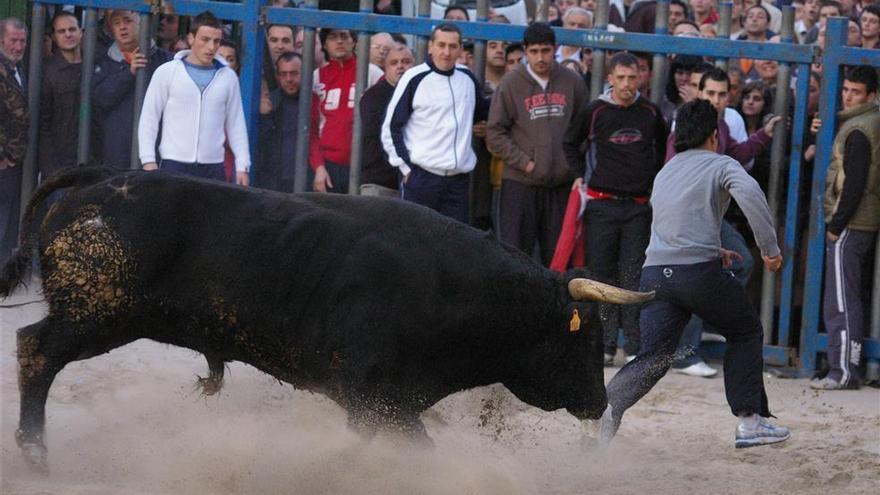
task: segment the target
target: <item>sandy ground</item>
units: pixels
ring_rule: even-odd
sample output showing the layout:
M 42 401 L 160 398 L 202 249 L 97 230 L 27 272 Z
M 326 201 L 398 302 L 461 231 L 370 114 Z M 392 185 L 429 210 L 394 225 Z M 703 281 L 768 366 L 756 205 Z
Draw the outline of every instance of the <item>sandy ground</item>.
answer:
M 167 493 L 334 494 L 474 494 L 601 493 L 606 494 L 725 493 L 875 493 L 880 481 L 880 392 L 875 389 L 820 393 L 809 390 L 806 380 L 766 379 L 772 409 L 793 431 L 793 439 L 781 445 L 741 450 L 733 449 L 734 420 L 725 403 L 722 380 L 669 375 L 626 416 L 618 436 L 607 453 L 594 450 L 592 433 L 563 411 L 547 413 L 521 403 L 499 385 L 451 395 L 422 416 L 437 447 L 424 448 L 393 437 L 379 437 L 367 443 L 346 429 L 344 411 L 322 396 L 296 390 L 248 366 L 232 363 L 220 397 L 203 398 L 194 388 L 196 376 L 208 373 L 204 358 L 192 352 L 143 340 L 93 359 L 68 365 L 56 378 L 47 407 L 47 441 L 51 474 L 45 478 L 28 473 L 14 440 L 19 405 L 14 354 L 16 328 L 41 318 L 46 308 L 34 305 L 0 311 L 0 369 L 2 373 L 0 439 L 0 491 L 4 494 L 163 494 Z M 33 294 L 20 294 L 2 303 L 13 303 L 35 298 Z M 617 370 L 607 369 L 606 380 Z

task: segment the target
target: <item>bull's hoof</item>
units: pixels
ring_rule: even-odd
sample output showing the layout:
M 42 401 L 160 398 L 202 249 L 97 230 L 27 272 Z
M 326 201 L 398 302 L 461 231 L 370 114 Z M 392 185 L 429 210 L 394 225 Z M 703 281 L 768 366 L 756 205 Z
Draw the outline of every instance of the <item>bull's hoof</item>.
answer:
M 223 379 L 211 376 L 207 377 L 198 377 L 197 386 L 200 389 L 203 396 L 212 396 L 217 394 L 221 390 L 223 383 Z
M 22 454 L 29 468 L 40 475 L 49 475 L 48 457 L 46 446 L 36 443 L 22 443 L 21 448 Z

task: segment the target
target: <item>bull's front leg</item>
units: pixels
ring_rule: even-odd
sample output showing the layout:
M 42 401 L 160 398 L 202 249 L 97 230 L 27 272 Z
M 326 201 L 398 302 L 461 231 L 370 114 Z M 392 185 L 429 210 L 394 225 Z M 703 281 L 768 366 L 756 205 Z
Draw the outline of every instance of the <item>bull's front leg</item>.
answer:
M 209 375 L 205 377 L 198 376 L 197 386 L 201 389 L 202 396 L 211 396 L 216 394 L 222 389 L 225 368 L 225 364 L 222 358 L 210 353 L 204 353 L 209 366 Z

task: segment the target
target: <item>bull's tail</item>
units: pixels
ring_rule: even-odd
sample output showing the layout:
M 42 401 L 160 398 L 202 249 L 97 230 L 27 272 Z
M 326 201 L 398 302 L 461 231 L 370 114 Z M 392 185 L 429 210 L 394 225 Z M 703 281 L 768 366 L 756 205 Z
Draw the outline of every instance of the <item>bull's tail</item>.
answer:
M 23 283 L 29 272 L 37 240 L 37 230 L 34 226 L 35 215 L 48 196 L 57 190 L 64 188 L 80 187 L 96 183 L 113 176 L 117 173 L 110 169 L 95 167 L 82 167 L 67 170 L 54 175 L 38 187 L 29 201 L 22 220 L 18 247 L 0 268 L 0 298 L 6 298 L 17 287 Z

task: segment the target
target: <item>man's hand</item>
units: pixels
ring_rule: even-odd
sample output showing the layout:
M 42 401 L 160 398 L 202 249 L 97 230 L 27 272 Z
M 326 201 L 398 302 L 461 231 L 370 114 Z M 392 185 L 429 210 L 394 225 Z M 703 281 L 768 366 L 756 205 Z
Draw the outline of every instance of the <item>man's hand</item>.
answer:
M 813 135 L 817 134 L 821 126 L 821 119 L 817 117 L 816 116 L 811 123 L 810 131 Z
M 146 171 L 153 171 L 158 170 L 158 167 L 156 162 L 148 162 L 143 164 L 142 169 Z
M 723 249 L 720 249 L 720 254 L 722 262 L 722 266 L 725 268 L 729 268 L 733 263 L 735 261 L 742 261 L 743 259 L 742 255 L 735 251 Z
M 535 168 L 535 164 L 533 160 L 530 160 L 527 164 L 525 168 L 525 173 L 527 174 L 531 174 L 534 172 Z
M 774 272 L 778 271 L 782 265 L 783 259 L 781 254 L 774 257 L 762 256 L 763 261 L 765 266 L 769 271 Z
M 237 171 L 236 174 L 236 184 L 247 187 L 249 184 L 249 172 Z
M 776 124 L 782 120 L 782 116 L 775 116 L 768 121 L 764 127 L 764 131 L 768 136 L 772 138 L 774 134 Z
M 263 86 L 261 89 L 259 110 L 260 114 L 265 115 L 270 114 L 273 110 L 273 106 L 269 95 L 269 91 L 267 86 Z
M 688 85 L 678 87 L 679 96 L 685 104 L 686 103 L 696 100 L 697 94 L 693 92 Z
M 582 177 L 578 177 L 573 183 L 571 189 L 571 191 L 584 187 L 584 180 Z
M 314 191 L 319 192 L 327 192 L 329 188 L 333 188 L 333 184 L 329 175 L 324 165 L 317 167 L 315 172 L 315 176 L 313 186 Z
M 836 242 L 839 238 L 839 235 L 836 235 L 828 231 L 826 235 L 827 239 L 832 242 Z
M 131 74 L 135 75 L 138 69 L 143 68 L 147 66 L 147 59 L 145 55 L 139 53 L 139 47 L 133 51 L 132 58 L 130 68 Z
M 11 168 L 15 166 L 15 165 L 12 161 L 5 158 L 1 158 L 3 159 L 0 159 L 0 170 L 4 170 L 7 168 Z
M 487 126 L 486 121 L 481 121 L 473 124 L 473 132 L 474 136 L 483 139 L 486 137 L 486 128 Z
M 804 159 L 807 161 L 812 161 L 815 157 L 816 152 L 816 148 L 815 144 L 811 144 L 806 150 L 804 153 Z

